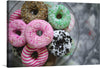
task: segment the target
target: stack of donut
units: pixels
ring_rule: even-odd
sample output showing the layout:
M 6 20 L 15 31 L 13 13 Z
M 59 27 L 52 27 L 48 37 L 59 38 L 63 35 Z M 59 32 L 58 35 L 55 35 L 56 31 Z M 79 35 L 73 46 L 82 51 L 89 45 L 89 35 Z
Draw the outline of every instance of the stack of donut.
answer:
M 18 51 L 18 48 L 22 48 L 21 51 L 21 53 L 19 53 L 21 56 L 22 63 L 26 66 L 33 66 L 31 67 L 39 66 L 48 65 L 52 65 L 55 63 L 51 64 L 56 60 L 56 57 L 61 57 L 68 54 L 68 52 L 69 54 L 73 44 L 72 43 L 72 39 L 69 33 L 72 29 L 74 27 L 75 21 L 73 14 L 70 12 L 68 8 L 63 5 L 54 5 L 51 7 L 49 7 L 46 3 L 37 1 L 25 1 L 25 2 L 22 6 L 22 8 L 17 10 L 12 14 L 11 15 L 9 21 L 9 34 L 8 36 L 10 44 Z M 55 60 L 52 60 L 53 59 Z

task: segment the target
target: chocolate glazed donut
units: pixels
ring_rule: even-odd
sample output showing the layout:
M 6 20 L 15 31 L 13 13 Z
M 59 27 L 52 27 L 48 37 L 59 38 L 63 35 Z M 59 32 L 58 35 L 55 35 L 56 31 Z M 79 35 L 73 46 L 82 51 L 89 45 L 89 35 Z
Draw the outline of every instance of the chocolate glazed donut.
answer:
M 35 19 L 40 19 L 45 20 L 47 17 L 48 13 L 48 9 L 45 3 L 44 5 L 44 2 L 32 1 L 24 1 L 26 2 L 22 5 L 21 12 L 21 16 L 22 18 L 27 24 L 31 21 Z

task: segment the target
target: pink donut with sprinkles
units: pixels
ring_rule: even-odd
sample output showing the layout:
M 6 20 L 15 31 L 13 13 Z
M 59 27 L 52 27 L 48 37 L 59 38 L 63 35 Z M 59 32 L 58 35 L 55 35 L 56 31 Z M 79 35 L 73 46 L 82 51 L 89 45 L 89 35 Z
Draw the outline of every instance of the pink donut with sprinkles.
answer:
M 25 25 L 24 21 L 20 20 L 16 19 L 18 20 L 11 21 L 11 23 L 9 23 L 9 31 L 8 29 L 9 33 L 9 41 L 11 44 L 12 45 L 16 47 L 21 47 L 25 45 L 26 41 L 25 37 L 25 33 L 26 23 Z
M 72 30 L 75 24 L 75 19 L 73 14 L 71 13 L 70 12 L 71 18 L 71 20 L 69 25 L 65 30 L 69 32 Z
M 17 10 L 12 14 L 11 15 L 9 21 L 10 24 L 12 20 L 13 21 L 17 19 L 21 19 L 21 10 L 19 9 Z
M 40 48 L 44 47 L 50 43 L 53 39 L 53 29 L 51 25 L 47 22 L 44 20 L 34 20 L 30 22 L 26 27 L 25 36 L 27 41 L 30 46 L 31 47 L 36 48 Z M 37 35 L 37 31 L 40 31 L 38 30 L 42 31 L 42 35 L 41 36 Z
M 40 48 L 41 49 L 33 48 L 29 47 L 29 45 L 26 45 L 23 49 L 21 55 L 22 63 L 26 66 L 36 67 L 39 66 L 37 67 L 44 65 L 48 58 L 48 51 L 46 47 Z M 36 58 L 32 58 L 31 54 L 32 56 L 32 53 L 36 52 L 38 53 L 38 57 L 35 59 Z

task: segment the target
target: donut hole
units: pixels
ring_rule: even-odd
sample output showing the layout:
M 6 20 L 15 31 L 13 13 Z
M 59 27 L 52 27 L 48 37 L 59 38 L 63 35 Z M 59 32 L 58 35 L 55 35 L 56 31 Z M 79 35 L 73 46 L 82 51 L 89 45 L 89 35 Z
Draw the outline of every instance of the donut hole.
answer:
M 62 17 L 62 16 L 59 12 L 56 17 L 57 19 L 61 19 Z
M 64 46 L 61 44 L 65 43 L 65 40 L 63 39 L 61 39 L 56 42 L 56 46 L 59 47 L 60 45 Z
M 39 30 L 36 32 L 38 36 L 40 36 L 44 33 L 40 30 Z
M 37 15 L 38 11 L 38 8 L 34 8 L 36 9 L 33 9 L 29 12 L 33 15 Z
M 37 51 L 36 51 L 32 53 L 31 57 L 35 59 L 39 58 L 38 57 L 38 55 Z
M 14 32 L 18 35 L 20 36 L 21 35 L 21 31 L 19 30 L 15 30 Z

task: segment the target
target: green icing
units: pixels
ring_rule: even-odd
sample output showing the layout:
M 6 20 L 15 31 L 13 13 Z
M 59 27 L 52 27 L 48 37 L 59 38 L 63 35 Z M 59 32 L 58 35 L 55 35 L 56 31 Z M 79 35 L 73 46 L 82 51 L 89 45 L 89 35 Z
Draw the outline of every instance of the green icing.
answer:
M 48 19 L 50 24 L 56 29 L 63 29 L 67 27 L 68 25 L 69 27 L 71 17 L 70 14 L 70 12 L 65 6 L 61 5 L 55 5 L 57 6 L 53 6 L 53 7 L 49 9 L 48 14 Z M 59 20 L 57 17 L 58 14 L 62 15 L 61 16 L 61 18 Z

